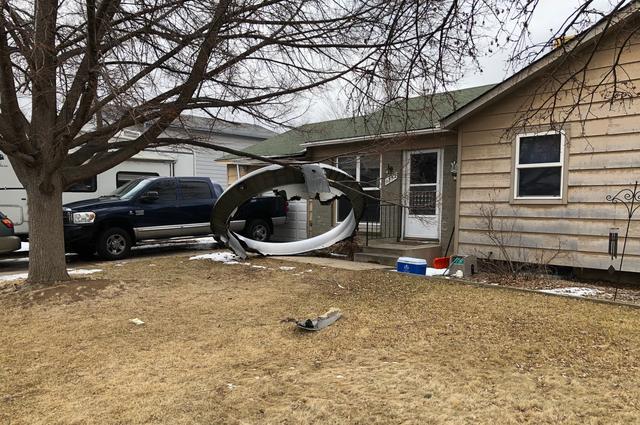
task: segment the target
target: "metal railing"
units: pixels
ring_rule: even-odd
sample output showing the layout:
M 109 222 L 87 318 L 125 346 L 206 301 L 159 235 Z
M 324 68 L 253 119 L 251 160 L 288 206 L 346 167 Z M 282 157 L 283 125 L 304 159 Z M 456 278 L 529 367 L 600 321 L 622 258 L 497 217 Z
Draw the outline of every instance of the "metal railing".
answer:
M 379 203 L 369 203 L 365 209 L 365 213 L 360 223 L 360 230 L 364 227 L 365 237 L 365 245 L 368 246 L 370 240 L 381 239 L 389 239 L 399 241 L 401 237 L 402 209 L 400 205 L 381 202 Z

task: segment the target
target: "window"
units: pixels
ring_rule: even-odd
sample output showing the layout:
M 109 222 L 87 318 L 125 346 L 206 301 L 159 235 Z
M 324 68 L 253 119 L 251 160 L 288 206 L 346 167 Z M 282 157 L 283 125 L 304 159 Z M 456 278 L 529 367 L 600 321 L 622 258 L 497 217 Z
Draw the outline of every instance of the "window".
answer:
M 134 180 L 141 178 L 152 177 L 156 177 L 160 174 L 153 172 L 138 172 L 120 171 L 122 172 L 117 172 L 116 177 L 116 187 L 118 188 Z
M 378 223 L 380 220 L 380 155 L 372 155 L 368 156 L 346 156 L 337 158 L 337 167 L 353 176 L 356 180 L 360 182 L 366 194 L 370 195 L 372 198 L 367 197 L 365 209 L 361 221 Z M 340 222 L 344 220 L 350 212 L 351 208 L 350 202 L 346 199 L 339 199 L 337 209 L 337 221 Z
M 183 179 L 180 183 L 182 198 L 184 200 L 193 200 L 212 199 L 212 195 L 210 187 L 206 182 L 200 181 L 184 181 Z
M 97 178 L 98 177 L 94 176 L 89 178 L 73 184 L 66 189 L 65 192 L 95 192 L 97 189 Z
M 151 184 L 145 191 L 154 191 L 158 192 L 158 198 L 157 202 L 173 202 L 177 200 L 177 184 L 175 179 L 166 179 L 162 179 Z
M 531 135 L 521 135 L 517 137 L 516 145 L 514 199 L 561 199 L 563 195 L 563 172 L 564 136 L 560 133 L 542 133 Z

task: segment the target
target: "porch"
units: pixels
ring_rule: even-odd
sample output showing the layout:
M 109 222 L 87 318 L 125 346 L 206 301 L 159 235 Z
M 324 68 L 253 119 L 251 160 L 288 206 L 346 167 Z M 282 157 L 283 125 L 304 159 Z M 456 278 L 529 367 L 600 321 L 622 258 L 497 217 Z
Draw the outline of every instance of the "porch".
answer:
M 438 242 L 420 241 L 400 241 L 385 239 L 375 239 L 369 241 L 368 245 L 363 246 L 363 251 L 355 254 L 354 259 L 355 261 L 381 264 L 395 267 L 398 257 L 410 257 L 426 259 L 428 264 L 431 265 L 434 258 L 441 256 L 442 248 Z

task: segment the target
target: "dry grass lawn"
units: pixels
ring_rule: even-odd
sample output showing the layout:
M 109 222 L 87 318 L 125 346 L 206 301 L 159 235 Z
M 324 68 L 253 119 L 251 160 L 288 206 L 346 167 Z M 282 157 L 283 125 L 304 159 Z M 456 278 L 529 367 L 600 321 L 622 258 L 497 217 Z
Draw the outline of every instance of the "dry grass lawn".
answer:
M 90 279 L 50 290 L 26 290 L 0 295 L 0 423 L 16 424 L 159 423 L 248 424 L 457 424 L 564 423 L 587 424 L 640 423 L 640 310 L 590 302 L 416 278 L 383 271 L 355 272 L 261 259 L 251 260 L 258 268 L 177 257 L 168 257 L 117 264 L 101 264 L 105 271 Z M 318 333 L 300 333 L 285 319 L 320 313 L 337 306 L 345 312 L 342 320 Z M 128 320 L 137 317 L 146 323 L 138 327 Z M 279 270 L 282 265 L 294 266 L 296 270 Z

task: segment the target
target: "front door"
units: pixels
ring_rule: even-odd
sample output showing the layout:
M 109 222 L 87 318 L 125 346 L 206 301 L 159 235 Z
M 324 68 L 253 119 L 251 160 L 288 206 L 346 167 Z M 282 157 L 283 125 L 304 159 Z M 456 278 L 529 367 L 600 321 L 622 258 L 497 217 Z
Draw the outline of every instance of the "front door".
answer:
M 439 177 L 441 172 L 440 155 L 438 150 L 405 151 L 404 162 L 405 166 L 404 203 L 404 234 L 405 238 L 439 239 L 440 209 L 440 184 Z

